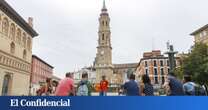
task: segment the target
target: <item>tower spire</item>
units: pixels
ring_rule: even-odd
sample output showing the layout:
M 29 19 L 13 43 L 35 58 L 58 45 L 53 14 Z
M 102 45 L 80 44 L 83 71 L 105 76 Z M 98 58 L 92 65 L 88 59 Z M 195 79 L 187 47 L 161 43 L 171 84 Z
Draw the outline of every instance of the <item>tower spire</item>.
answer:
M 102 11 L 101 15 L 105 14 L 108 15 L 106 5 L 105 0 L 103 0 L 103 6 L 101 11 Z
M 103 0 L 103 9 L 107 9 L 106 8 L 105 0 Z

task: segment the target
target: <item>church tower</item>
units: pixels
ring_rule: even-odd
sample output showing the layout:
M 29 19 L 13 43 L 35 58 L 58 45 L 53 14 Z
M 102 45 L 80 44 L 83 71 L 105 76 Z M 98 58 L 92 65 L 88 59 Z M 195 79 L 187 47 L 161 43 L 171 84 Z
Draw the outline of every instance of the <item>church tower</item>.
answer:
M 101 79 L 104 74 L 109 82 L 111 82 L 111 78 L 113 74 L 112 56 L 111 38 L 110 24 L 110 20 L 105 3 L 105 0 L 103 2 L 103 7 L 101 11 L 101 13 L 99 18 L 99 22 L 98 39 L 98 44 L 96 58 L 95 62 L 96 74 L 96 82 L 100 82 Z

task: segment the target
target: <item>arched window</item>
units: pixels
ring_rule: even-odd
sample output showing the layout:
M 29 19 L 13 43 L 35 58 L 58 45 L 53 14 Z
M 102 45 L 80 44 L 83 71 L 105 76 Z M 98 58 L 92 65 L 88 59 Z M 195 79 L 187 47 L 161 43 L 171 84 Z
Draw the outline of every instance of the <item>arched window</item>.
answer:
M 102 34 L 102 40 L 105 40 L 105 36 L 106 35 Z
M 106 21 L 106 26 L 108 26 L 108 21 Z
M 154 67 L 158 66 L 157 65 L 157 63 L 155 59 L 154 61 Z
M 16 39 L 19 44 L 21 43 L 21 31 L 18 27 L 17 31 L 17 35 Z
M 28 36 L 27 41 L 27 49 L 30 50 L 31 48 L 31 40 Z
M 26 35 L 27 34 L 23 33 L 22 43 L 25 48 L 26 46 Z
M 4 18 L 2 22 L 2 30 L 3 34 L 7 36 L 8 34 L 9 26 L 9 22 L 7 18 Z
M 4 76 L 2 90 L 2 95 L 4 96 L 9 95 L 9 94 L 11 87 L 11 82 L 12 78 L 11 80 L 11 75 L 8 74 Z
M 105 24 L 105 22 L 103 20 L 102 23 L 103 27 Z
M 13 55 L 15 52 L 15 45 L 13 41 L 10 45 L 10 51 Z
M 15 25 L 12 23 L 10 27 L 10 36 L 9 37 L 13 40 L 15 40 Z
M 25 49 L 23 52 L 23 59 L 26 59 L 27 55 L 27 53 Z

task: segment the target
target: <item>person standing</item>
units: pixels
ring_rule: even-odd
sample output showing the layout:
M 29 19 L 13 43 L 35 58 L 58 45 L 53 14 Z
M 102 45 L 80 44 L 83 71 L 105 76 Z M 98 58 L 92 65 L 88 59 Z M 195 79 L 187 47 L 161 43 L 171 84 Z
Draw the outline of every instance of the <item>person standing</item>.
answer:
M 55 96 L 74 96 L 75 94 L 74 84 L 73 77 L 73 73 L 66 73 L 66 77 L 60 81 L 58 86 L 57 87 L 55 92 Z
M 133 74 L 131 74 L 129 78 L 129 81 L 124 84 L 124 89 L 125 91 L 127 96 L 139 96 L 140 95 L 139 88 L 139 87 L 136 81 L 135 80 L 135 75 Z
M 141 87 L 142 91 L 141 92 L 143 96 L 154 96 L 154 89 L 152 83 L 151 85 L 151 81 L 148 75 L 147 76 L 146 74 L 142 76 L 142 80 L 144 85 L 142 89 Z
M 52 84 L 53 88 L 52 95 L 54 95 L 57 87 L 58 85 L 58 81 L 54 80 L 53 79 Z
M 77 96 L 91 96 L 92 88 L 92 87 L 90 83 L 88 80 L 88 76 L 87 72 L 84 72 L 82 75 L 82 79 L 79 83 L 77 89 L 78 87 L 77 92 Z
M 108 86 L 109 83 L 108 82 L 106 79 L 106 76 L 102 76 L 102 79 L 100 83 L 100 96 L 107 96 Z
M 174 72 L 170 72 L 168 76 L 168 83 L 170 91 L 170 94 L 168 95 L 173 96 L 180 96 L 184 95 L 183 89 L 183 85 L 181 81 L 176 78 Z
M 51 78 L 46 78 L 46 84 L 44 85 L 40 88 L 40 93 L 39 91 L 38 96 L 50 96 L 52 93 L 53 89 L 52 82 Z

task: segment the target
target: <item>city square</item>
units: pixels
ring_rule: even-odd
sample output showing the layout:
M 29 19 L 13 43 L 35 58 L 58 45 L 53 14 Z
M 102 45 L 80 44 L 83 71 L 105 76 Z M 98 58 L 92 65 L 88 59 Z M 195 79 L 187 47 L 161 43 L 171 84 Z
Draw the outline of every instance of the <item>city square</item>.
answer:
M 71 2 L 62 1 L 56 4 L 56 2 L 49 3 L 45 1 L 41 6 L 39 1 L 31 0 L 34 5 L 26 1 L 16 4 L 17 0 L 0 0 L 0 95 L 3 96 L 57 96 L 75 95 L 82 96 L 132 96 L 148 96 L 145 90 L 148 85 L 152 95 L 160 96 L 177 95 L 207 95 L 208 75 L 208 25 L 206 20 L 207 16 L 199 18 L 197 17 L 193 20 L 187 21 L 187 16 L 195 16 L 193 12 L 189 15 L 184 15 L 181 22 L 177 17 L 172 20 L 168 13 L 157 7 L 160 2 L 156 3 L 150 0 L 143 4 L 150 7 L 137 7 L 136 5 L 123 7 L 125 2 L 119 7 L 114 6 L 112 1 L 108 0 L 97 0 L 92 7 L 79 2 L 73 2 L 70 8 L 62 7 Z M 186 93 L 186 87 L 189 83 L 194 89 L 194 93 Z M 79 93 L 79 89 L 84 89 L 86 84 L 88 93 L 84 95 Z M 59 93 L 66 89 L 66 84 L 70 84 L 69 92 L 65 94 Z M 174 85 L 180 86 L 181 91 L 179 90 L 174 91 Z M 167 18 L 164 24 L 160 21 L 160 17 Z M 154 14 L 154 12 L 162 15 L 151 18 Z M 153 24 L 161 24 L 161 28 L 158 27 Z M 136 91 L 139 93 L 132 93 L 132 89 Z M 176 20 L 180 21 L 175 27 Z M 25 16 L 32 16 L 24 20 Z M 131 4 L 138 3 L 133 0 Z M 156 7 L 150 10 L 152 5 Z M 134 12 L 129 13 L 128 9 Z M 143 26 L 138 26 L 144 22 Z M 149 10 L 153 13 L 148 14 Z M 181 16 L 181 13 L 175 15 Z M 50 4 L 49 8 L 45 7 Z M 147 12 L 143 12 L 142 8 Z M 175 12 L 182 12 L 180 10 Z M 30 10 L 30 6 L 33 6 Z M 29 6 L 24 5 L 29 4 Z

